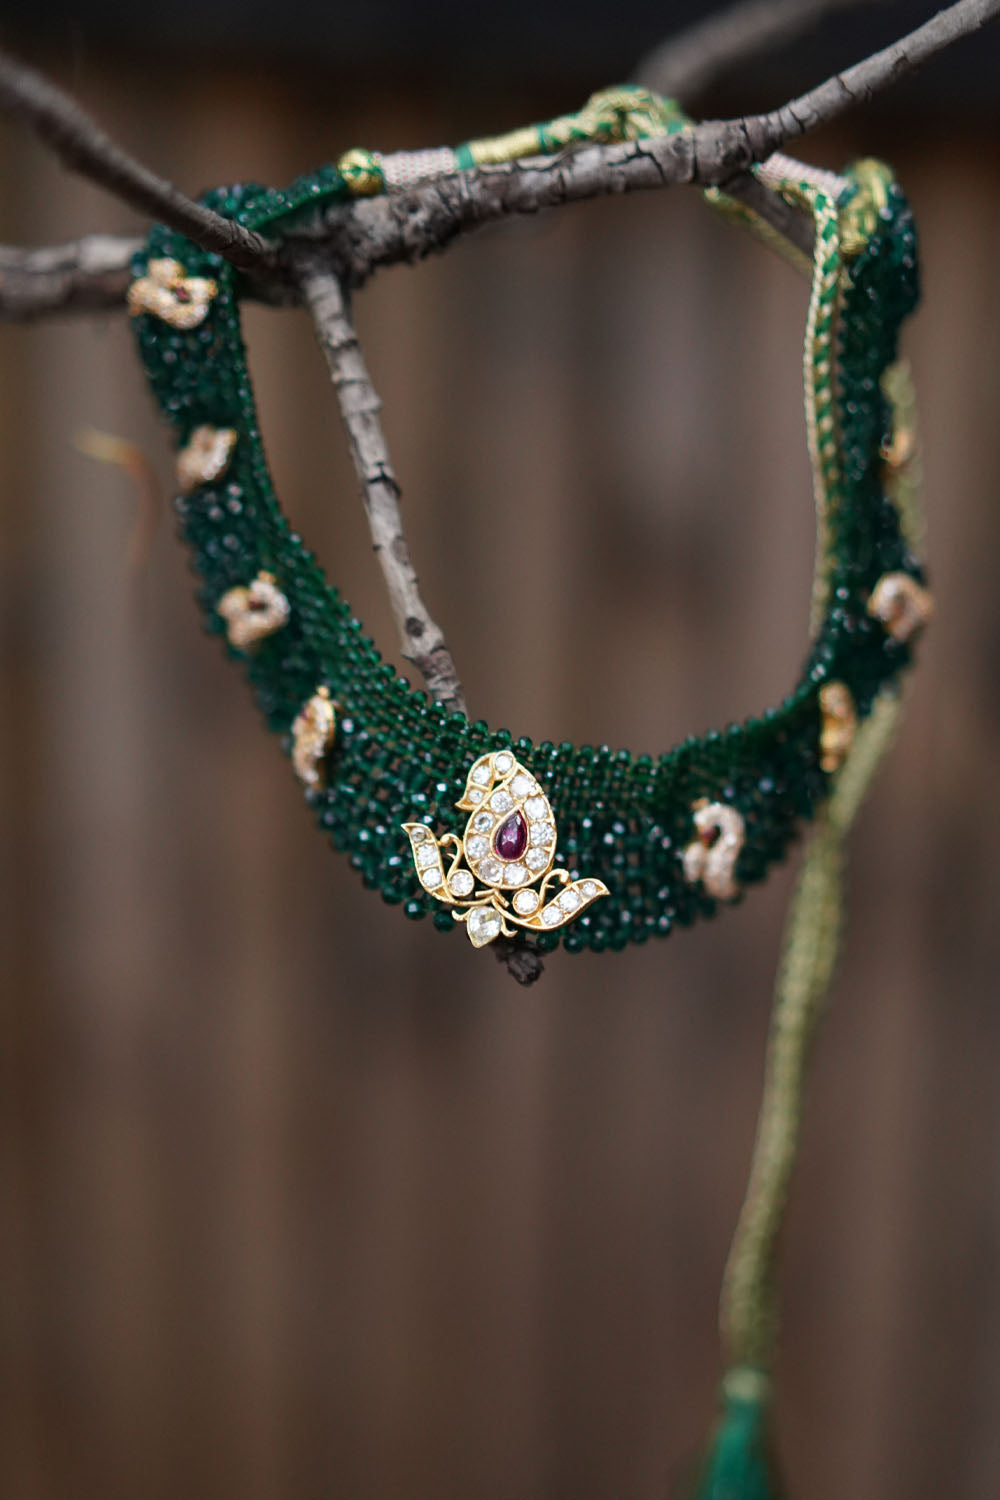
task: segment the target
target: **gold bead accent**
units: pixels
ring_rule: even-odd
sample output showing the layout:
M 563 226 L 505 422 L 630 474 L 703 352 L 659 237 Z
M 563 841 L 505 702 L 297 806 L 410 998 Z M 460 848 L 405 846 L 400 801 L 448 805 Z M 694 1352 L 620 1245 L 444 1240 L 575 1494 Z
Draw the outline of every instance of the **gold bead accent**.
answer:
M 219 429 L 209 425 L 201 425 L 192 432 L 185 447 L 178 452 L 176 463 L 177 480 L 183 494 L 187 494 L 204 484 L 209 483 L 223 476 L 228 469 L 237 440 L 237 431 L 231 428 Z
M 337 708 L 326 686 L 320 686 L 299 712 L 292 725 L 292 764 L 297 777 L 307 790 L 320 790 L 326 785 L 323 764 L 335 740 L 337 721 Z
M 846 257 L 853 257 L 863 250 L 877 227 L 880 211 L 887 206 L 890 188 L 893 182 L 892 171 L 885 165 L 872 157 L 855 162 L 850 169 L 849 178 L 856 186 L 855 192 L 839 214 L 842 253 Z
M 820 763 L 823 771 L 831 775 L 840 769 L 853 745 L 857 729 L 857 714 L 851 693 L 842 681 L 830 681 L 820 687 L 819 698 L 822 720 L 820 739 Z
M 127 291 L 127 306 L 130 317 L 148 312 L 180 330 L 190 330 L 200 325 L 207 315 L 211 302 L 219 292 L 216 282 L 207 278 L 187 277 L 182 263 L 169 258 L 149 260 L 146 275 L 132 282 Z
M 229 642 L 237 650 L 250 650 L 261 641 L 282 628 L 287 622 L 290 615 L 290 606 L 286 597 L 277 586 L 274 576 L 262 570 L 249 586 L 236 586 L 227 591 L 219 600 L 216 609 L 226 622 L 226 631 Z
M 360 148 L 353 148 L 342 154 L 337 163 L 337 169 L 351 193 L 356 196 L 374 196 L 384 191 L 384 179 L 380 164 L 379 153 Z
M 683 851 L 682 862 L 685 878 L 691 885 L 700 882 L 709 894 L 719 900 L 734 900 L 740 893 L 740 888 L 734 878 L 735 865 L 745 841 L 745 822 L 738 810 L 726 804 L 702 798 L 693 804 L 693 818 L 698 837 Z
M 928 623 L 933 614 L 934 605 L 931 593 L 904 571 L 885 574 L 879 581 L 868 600 L 867 613 L 885 624 L 886 631 L 894 641 L 905 642 Z

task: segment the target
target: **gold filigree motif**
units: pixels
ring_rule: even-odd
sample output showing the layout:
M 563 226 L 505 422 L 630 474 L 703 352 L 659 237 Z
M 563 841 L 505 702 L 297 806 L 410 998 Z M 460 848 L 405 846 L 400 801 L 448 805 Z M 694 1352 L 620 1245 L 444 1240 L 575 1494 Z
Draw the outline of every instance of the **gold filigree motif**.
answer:
M 187 495 L 200 486 L 211 482 L 223 476 L 229 467 L 237 440 L 237 431 L 232 428 L 218 428 L 208 425 L 201 425 L 193 430 L 185 447 L 178 452 L 176 463 L 177 480 L 182 492 Z
M 735 865 L 745 841 L 745 822 L 738 810 L 726 804 L 702 798 L 693 804 L 693 819 L 698 837 L 683 850 L 682 861 L 685 878 L 690 884 L 701 883 L 709 894 L 719 900 L 734 900 L 740 893 L 740 888 L 734 877 Z
M 286 597 L 277 586 L 275 578 L 271 573 L 262 571 L 249 586 L 240 585 L 232 588 L 222 595 L 216 607 L 218 612 L 226 622 L 226 632 L 230 644 L 238 650 L 248 650 L 286 625 L 291 609 Z
M 178 329 L 187 330 L 197 327 L 203 322 L 218 291 L 217 283 L 211 279 L 186 276 L 182 263 L 169 258 L 149 260 L 146 275 L 132 282 L 127 292 L 127 305 L 130 316 L 150 313 Z
M 301 709 L 292 724 L 292 764 L 298 778 L 307 790 L 320 790 L 325 786 L 324 762 L 336 737 L 337 715 L 336 706 L 326 686 L 320 686 Z
M 500 936 L 513 937 L 518 928 L 539 932 L 555 931 L 580 915 L 597 899 L 610 893 L 603 882 L 595 878 L 572 879 L 568 870 L 554 867 L 557 833 L 551 805 L 540 781 L 508 750 L 484 753 L 470 767 L 464 791 L 456 806 L 469 814 L 463 837 L 449 831 L 438 839 L 424 823 L 403 823 L 421 885 L 438 900 L 452 908 L 453 919 L 464 923 L 473 946 L 482 947 Z
M 928 623 L 933 614 L 933 598 L 929 591 L 908 574 L 903 572 L 892 572 L 884 575 L 880 578 L 867 603 L 867 613 L 881 621 L 892 639 L 898 642 L 905 642 Z
M 853 745 L 857 729 L 857 716 L 853 698 L 845 683 L 838 681 L 829 681 L 820 688 L 819 699 L 821 713 L 820 764 L 823 771 L 831 775 L 839 770 Z

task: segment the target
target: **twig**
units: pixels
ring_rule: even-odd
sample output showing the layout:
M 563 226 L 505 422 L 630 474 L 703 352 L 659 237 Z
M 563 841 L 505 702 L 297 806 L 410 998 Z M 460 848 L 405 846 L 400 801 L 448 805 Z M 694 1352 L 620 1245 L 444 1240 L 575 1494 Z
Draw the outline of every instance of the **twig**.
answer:
M 29 250 L 0 246 L 0 320 L 28 322 L 58 312 L 85 312 L 121 310 L 130 278 L 129 265 L 132 256 L 142 245 L 142 240 L 106 235 L 90 235 L 68 244 Z
M 423 601 L 403 529 L 399 505 L 400 489 L 393 470 L 379 416 L 381 403 L 372 383 L 350 312 L 349 300 L 335 275 L 309 258 L 300 262 L 298 282 L 324 352 L 347 433 L 353 461 L 360 482 L 374 550 L 380 564 L 399 633 L 402 652 L 419 670 L 432 697 L 452 710 L 467 712 L 459 676 L 443 635 Z M 505 941 L 496 943 L 496 956 L 523 987 L 537 981 L 543 970 L 542 958 L 532 946 Z
M 958 0 L 911 33 L 776 110 L 741 122 L 754 160 L 758 160 L 780 146 L 868 101 L 876 92 L 916 72 L 932 57 L 965 36 L 970 36 L 1000 16 L 1000 0 Z
M 112 192 L 118 199 L 176 229 L 207 250 L 218 252 L 240 267 L 249 268 L 267 257 L 269 246 L 258 235 L 194 202 L 170 183 L 158 177 L 110 139 L 76 101 L 36 71 L 0 53 L 0 108 L 23 120 L 72 169 Z
M 335 275 L 309 261 L 303 267 L 299 281 L 303 300 L 311 312 L 319 342 L 325 355 L 347 433 L 354 465 L 360 482 L 374 549 L 386 584 L 404 655 L 420 670 L 431 696 L 451 709 L 465 713 L 465 703 L 458 675 L 443 635 L 423 602 L 402 525 L 399 502 L 401 492 L 392 466 L 379 416 L 382 403 L 375 392 L 351 317 L 349 303 Z
M 127 574 L 135 608 L 140 603 L 140 587 L 147 568 L 156 532 L 164 506 L 163 492 L 152 464 L 144 451 L 135 444 L 120 437 L 85 426 L 75 434 L 74 444 L 80 452 L 101 463 L 116 465 L 127 475 L 133 485 L 137 500 L 137 513 L 128 547 Z
M 840 11 L 886 4 L 889 0 L 741 0 L 737 4 L 718 11 L 675 36 L 671 36 L 641 59 L 631 75 L 636 81 L 667 97 L 681 99 L 687 106 L 720 77 L 812 29 L 827 16 Z

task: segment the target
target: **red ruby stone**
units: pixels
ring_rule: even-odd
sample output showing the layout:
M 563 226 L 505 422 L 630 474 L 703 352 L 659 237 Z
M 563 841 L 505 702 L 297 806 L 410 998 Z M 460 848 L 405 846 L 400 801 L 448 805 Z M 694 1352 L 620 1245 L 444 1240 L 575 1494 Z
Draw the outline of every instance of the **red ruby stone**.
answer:
M 506 861 L 513 861 L 519 859 L 527 847 L 528 833 L 526 821 L 520 811 L 515 811 L 499 826 L 494 839 L 494 850 L 498 857 Z

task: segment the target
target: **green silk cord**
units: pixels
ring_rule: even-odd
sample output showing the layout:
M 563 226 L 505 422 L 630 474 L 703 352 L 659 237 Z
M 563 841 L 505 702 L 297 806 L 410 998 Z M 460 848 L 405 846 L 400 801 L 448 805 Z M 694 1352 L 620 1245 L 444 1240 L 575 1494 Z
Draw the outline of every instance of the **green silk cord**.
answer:
M 808 1060 L 833 977 L 843 916 L 843 888 L 847 838 L 877 771 L 898 730 L 902 705 L 898 689 L 882 692 L 837 775 L 832 793 L 820 813 L 798 879 L 786 925 L 773 1005 L 764 1085 L 749 1179 L 724 1278 L 720 1317 L 723 1342 L 731 1362 L 721 1393 L 722 1412 L 697 1500 L 763 1500 L 774 1493 L 769 1464 L 770 1369 L 778 1327 L 775 1280 L 779 1237 L 800 1138 Z M 895 415 L 895 429 L 913 435 L 914 397 L 907 367 L 900 362 L 887 371 L 883 382 Z M 922 537 L 919 489 L 909 465 L 901 470 L 893 489 L 904 533 L 914 546 Z

